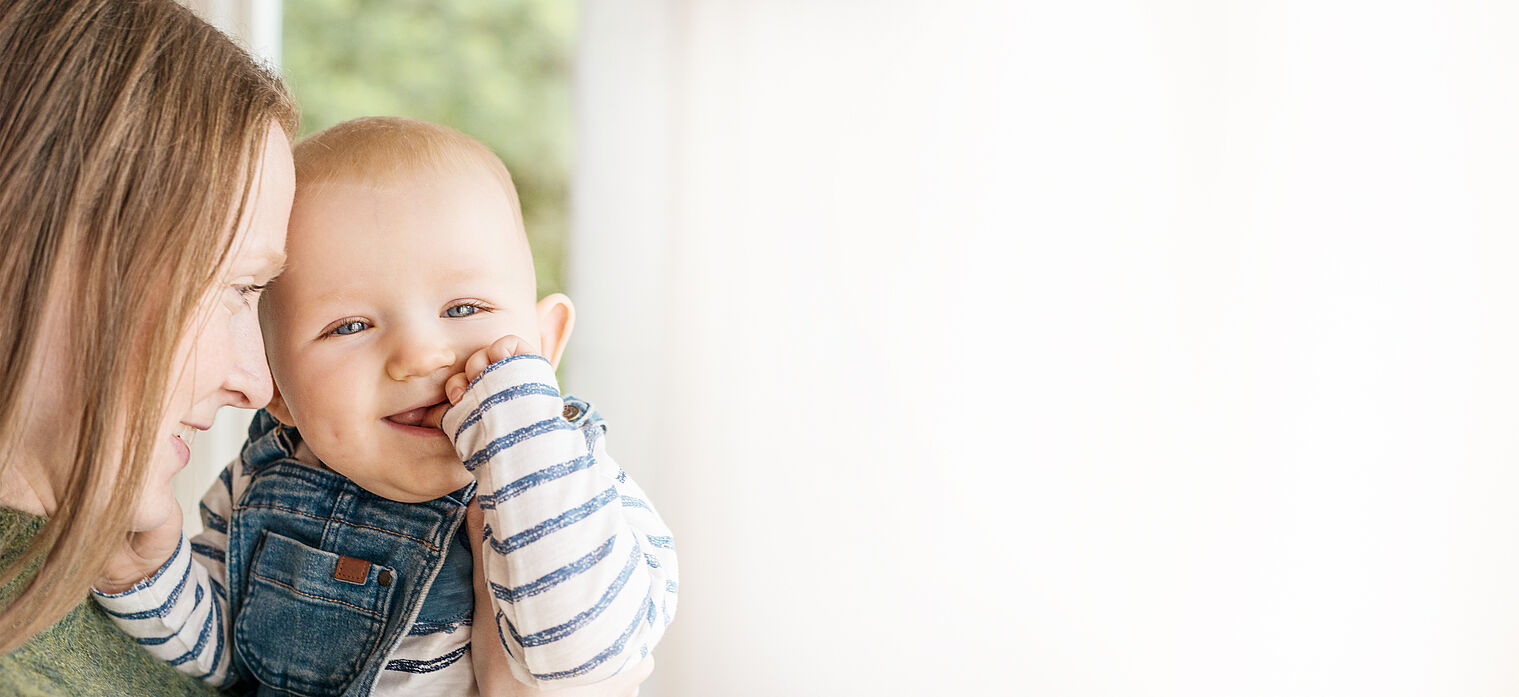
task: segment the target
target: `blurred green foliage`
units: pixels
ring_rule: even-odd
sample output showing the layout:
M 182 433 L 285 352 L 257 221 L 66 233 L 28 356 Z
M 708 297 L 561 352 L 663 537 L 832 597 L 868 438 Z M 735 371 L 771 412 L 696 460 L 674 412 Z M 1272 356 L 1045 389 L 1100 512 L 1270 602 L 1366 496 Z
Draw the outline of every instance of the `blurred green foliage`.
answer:
M 521 197 L 527 229 L 533 246 L 541 294 L 562 291 L 567 220 L 567 181 L 571 130 L 570 75 L 575 25 L 575 3 L 567 0 L 292 0 L 284 2 L 283 70 L 302 108 L 302 135 L 354 117 L 374 115 L 406 116 L 445 124 L 483 141 L 501 157 L 511 171 Z

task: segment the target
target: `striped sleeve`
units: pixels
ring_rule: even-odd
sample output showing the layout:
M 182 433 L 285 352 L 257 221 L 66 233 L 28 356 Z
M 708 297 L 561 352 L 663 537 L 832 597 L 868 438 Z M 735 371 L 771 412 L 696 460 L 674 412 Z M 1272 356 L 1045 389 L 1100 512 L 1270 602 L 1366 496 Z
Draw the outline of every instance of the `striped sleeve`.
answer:
M 93 593 L 96 601 L 121 629 L 152 655 L 211 685 L 221 686 L 226 681 L 230 659 L 230 623 L 225 614 L 225 573 L 226 521 L 231 508 L 231 487 L 237 463 L 225 470 L 203 499 L 200 510 L 206 530 L 191 541 L 182 535 L 180 545 L 159 571 L 130 589 L 118 594 Z
M 524 684 L 551 687 L 599 682 L 639 663 L 659 641 L 676 610 L 678 569 L 673 537 L 644 492 L 607 454 L 602 425 L 573 408 L 567 412 L 550 364 L 540 356 L 519 355 L 495 363 L 471 384 L 462 400 L 446 413 L 443 423 L 465 465 L 476 475 L 484 520 L 485 575 L 493 598 L 497 630 L 515 676 Z

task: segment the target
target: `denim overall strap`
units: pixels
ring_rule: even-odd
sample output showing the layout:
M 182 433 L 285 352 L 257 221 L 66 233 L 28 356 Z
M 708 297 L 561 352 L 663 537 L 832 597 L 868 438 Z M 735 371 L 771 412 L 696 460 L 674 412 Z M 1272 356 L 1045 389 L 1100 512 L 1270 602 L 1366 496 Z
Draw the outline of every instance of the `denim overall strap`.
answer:
M 257 679 L 259 694 L 334 697 L 367 694 L 389 657 L 416 617 L 464 517 L 464 504 L 473 493 L 473 485 L 451 495 L 420 503 L 398 503 L 367 492 L 336 472 L 303 464 L 289 457 L 299 436 L 289 429 L 263 432 L 244 449 L 245 470 L 254 476 L 234 504 L 229 524 L 227 610 L 234 623 L 234 669 L 240 679 Z M 246 462 L 250 454 L 260 455 L 257 462 Z

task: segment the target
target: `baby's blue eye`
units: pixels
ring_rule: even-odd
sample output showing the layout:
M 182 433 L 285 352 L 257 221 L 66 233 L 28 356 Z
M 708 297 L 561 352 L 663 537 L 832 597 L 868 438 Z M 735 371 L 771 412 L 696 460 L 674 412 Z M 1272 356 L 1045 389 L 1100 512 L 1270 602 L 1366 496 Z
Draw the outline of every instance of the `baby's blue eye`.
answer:
M 365 322 L 357 320 L 353 320 L 344 323 L 333 329 L 330 333 L 337 335 L 348 335 L 357 333 L 369 328 L 369 324 Z
M 465 317 L 475 314 L 483 308 L 476 305 L 468 304 L 459 304 L 447 308 L 444 313 L 444 317 L 455 318 Z

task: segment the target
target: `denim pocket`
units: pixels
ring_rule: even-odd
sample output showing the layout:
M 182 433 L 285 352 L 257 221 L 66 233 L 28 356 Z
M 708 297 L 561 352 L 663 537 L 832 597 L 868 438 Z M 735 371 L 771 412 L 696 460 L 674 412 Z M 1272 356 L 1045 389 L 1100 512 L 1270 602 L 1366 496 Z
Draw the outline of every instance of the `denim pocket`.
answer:
M 391 594 L 394 570 L 370 563 L 363 584 L 335 578 L 340 555 L 310 547 L 282 535 L 267 531 L 249 566 L 247 594 L 235 620 L 235 650 L 254 677 L 266 685 L 308 697 L 337 697 L 348 688 L 380 641 Z

